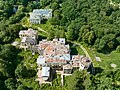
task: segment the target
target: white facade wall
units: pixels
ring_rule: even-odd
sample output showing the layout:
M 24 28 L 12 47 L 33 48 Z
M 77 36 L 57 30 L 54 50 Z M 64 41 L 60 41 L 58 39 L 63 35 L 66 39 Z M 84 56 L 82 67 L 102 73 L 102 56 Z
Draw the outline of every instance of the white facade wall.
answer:
M 47 19 L 52 18 L 52 9 L 34 9 L 32 13 L 30 13 L 30 23 L 35 24 L 40 24 L 43 19 Z

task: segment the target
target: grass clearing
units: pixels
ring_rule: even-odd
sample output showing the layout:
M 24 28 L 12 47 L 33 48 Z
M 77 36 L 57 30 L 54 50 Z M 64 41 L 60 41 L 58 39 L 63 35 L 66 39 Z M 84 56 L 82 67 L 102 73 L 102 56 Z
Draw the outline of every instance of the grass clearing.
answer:
M 100 53 L 96 51 L 92 48 L 91 48 L 87 45 L 83 43 L 81 43 L 87 51 L 90 56 L 93 62 L 95 68 L 96 67 L 100 67 L 104 69 L 110 69 L 111 68 L 111 64 L 115 64 L 118 66 L 115 68 L 120 69 L 120 53 L 119 53 L 115 51 L 113 51 L 109 54 Z M 101 61 L 101 62 L 96 61 L 95 57 L 100 57 Z M 83 50 L 78 50 L 80 49 L 77 50 L 80 55 L 81 53 L 84 54 L 84 52 L 80 52 Z
M 19 22 L 24 26 L 30 27 L 31 25 L 29 21 L 29 18 L 26 16 Z
M 114 63 L 115 64 L 118 66 L 115 68 L 120 68 L 120 53 L 115 52 L 117 51 L 113 51 L 109 54 L 105 54 L 99 53 L 97 51 L 96 55 L 100 57 L 102 62 L 98 64 L 101 66 L 106 68 L 110 68 L 110 64 Z
M 76 46 L 76 48 L 78 52 L 79 55 L 85 55 L 85 54 L 82 49 L 78 46 Z
M 45 24 L 41 23 L 43 24 L 34 24 L 31 26 L 35 27 L 39 27 L 44 30 L 47 31 L 51 30 L 53 27 L 50 23 L 49 21 L 48 22 L 47 20 Z
M 119 70 L 120 66 L 120 53 L 119 53 L 115 51 L 113 51 L 109 54 L 100 53 L 91 49 L 92 48 L 87 48 L 87 50 L 93 61 L 95 67 L 100 67 L 106 69 L 111 68 L 111 64 L 115 64 L 117 65 L 116 69 L 117 67 Z M 101 61 L 101 62 L 96 61 L 95 58 L 96 57 L 100 57 Z
M 118 53 L 115 51 L 114 51 L 109 54 L 105 54 L 94 51 L 93 49 L 88 47 L 89 46 L 83 43 L 80 44 L 83 44 L 85 48 L 89 54 L 91 58 L 93 61 L 95 67 L 110 68 L 110 64 L 114 63 L 115 64 L 117 65 L 117 68 L 120 68 L 120 63 L 119 65 L 120 59 L 120 53 Z M 43 24 L 30 24 L 29 21 L 28 17 L 24 17 L 21 22 L 23 25 L 30 27 L 32 26 L 33 27 L 39 27 L 44 30 L 48 32 L 49 30 L 53 29 L 54 31 L 55 27 L 51 25 L 49 21 L 47 21 Z M 82 49 L 78 46 L 72 46 L 71 48 L 71 52 L 72 54 L 76 54 L 85 55 Z M 45 37 L 47 36 L 46 33 L 45 33 L 41 31 L 39 31 L 39 35 Z M 97 62 L 95 59 L 95 57 L 100 57 L 101 61 L 102 62 Z
M 39 31 L 38 34 L 39 36 L 46 37 L 47 36 L 46 33 Z

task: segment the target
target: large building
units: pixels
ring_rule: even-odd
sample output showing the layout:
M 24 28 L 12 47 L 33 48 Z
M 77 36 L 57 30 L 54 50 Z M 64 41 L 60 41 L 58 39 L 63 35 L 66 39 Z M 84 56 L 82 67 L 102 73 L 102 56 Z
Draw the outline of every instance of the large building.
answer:
M 37 46 L 37 48 L 39 55 L 37 59 L 37 64 L 39 69 L 41 67 L 42 70 L 41 71 L 41 76 L 43 80 L 48 80 L 49 77 L 50 79 L 50 74 L 49 74 L 51 70 L 50 71 L 50 66 L 52 69 L 59 70 L 63 73 L 62 74 L 66 76 L 67 75 L 71 75 L 73 70 L 75 69 L 84 70 L 88 70 L 89 66 L 90 68 L 92 64 L 92 61 L 88 58 L 83 55 L 70 55 L 70 48 L 68 44 L 66 46 L 65 38 L 61 38 L 57 39 L 53 39 L 52 41 L 47 41 L 46 39 L 38 42 L 40 43 Z M 39 77 L 40 75 L 40 74 L 38 75 Z
M 90 66 L 92 63 L 90 59 L 82 55 L 73 55 L 72 58 L 71 62 L 73 67 L 77 67 L 75 68 L 79 67 L 79 70 L 85 70 L 86 69 L 87 70 Z
M 30 13 L 30 23 L 35 24 L 40 24 L 43 19 L 47 19 L 52 18 L 52 9 L 34 9 L 32 13 Z
M 38 51 L 40 55 L 37 60 L 37 64 L 40 65 L 54 65 L 59 66 L 65 64 L 71 60 L 70 53 L 69 45 L 65 45 L 65 39 L 64 38 L 60 38 L 58 39 L 53 39 L 53 41 L 48 41 L 44 40 L 40 41 L 38 47 Z
M 29 46 L 36 45 L 37 44 L 38 32 L 37 31 L 32 29 L 27 29 L 29 30 L 22 30 L 19 32 L 19 36 L 21 40 L 20 48 L 24 48 L 26 50 Z
M 46 83 L 50 83 L 51 81 L 52 74 L 52 70 L 57 70 L 61 72 L 62 76 L 65 75 L 65 76 L 67 75 L 71 75 L 73 70 L 75 69 L 84 70 L 88 70 L 88 68 L 92 66 L 92 61 L 88 58 L 82 55 L 71 55 L 70 52 L 70 48 L 69 44 L 66 44 L 65 39 L 66 38 L 56 38 L 51 41 L 48 41 L 45 39 L 41 41 L 40 40 L 38 45 L 37 42 L 37 38 L 38 36 L 37 31 L 36 31 L 32 29 L 27 29 L 29 30 L 24 30 L 20 31 L 19 36 L 21 39 L 21 46 L 27 48 L 25 47 L 29 48 L 29 46 L 32 46 L 37 49 L 36 50 L 39 55 L 37 59 L 38 71 L 37 76 L 38 74 L 38 76 L 37 80 L 41 83 L 39 84 Z
M 80 70 L 87 70 L 92 64 L 91 60 L 88 58 L 82 55 L 72 55 L 72 58 L 68 64 L 64 65 L 63 66 L 63 72 L 65 75 L 68 74 L 70 75 L 71 74 L 73 69 L 77 69 L 78 68 Z

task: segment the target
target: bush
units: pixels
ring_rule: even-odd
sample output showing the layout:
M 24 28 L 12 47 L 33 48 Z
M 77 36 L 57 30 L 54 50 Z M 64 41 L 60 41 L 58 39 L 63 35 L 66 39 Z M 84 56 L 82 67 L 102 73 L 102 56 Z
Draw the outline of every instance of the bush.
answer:
M 120 44 L 118 47 L 117 45 L 116 51 L 120 53 Z

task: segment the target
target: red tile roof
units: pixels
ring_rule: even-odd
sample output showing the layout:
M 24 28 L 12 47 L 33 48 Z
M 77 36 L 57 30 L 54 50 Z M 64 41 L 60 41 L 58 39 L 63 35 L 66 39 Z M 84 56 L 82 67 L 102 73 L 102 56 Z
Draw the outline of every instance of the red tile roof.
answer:
M 66 63 L 66 60 L 61 59 L 57 58 L 49 58 L 45 61 L 49 63 Z
M 70 54 L 69 49 L 68 47 L 63 44 L 59 43 L 61 42 L 49 41 L 40 41 L 39 44 L 39 48 L 44 49 L 43 55 L 46 61 L 46 62 L 50 62 L 55 63 L 53 62 L 58 63 L 66 63 L 66 59 L 65 61 L 64 58 L 60 57 L 67 54 Z

